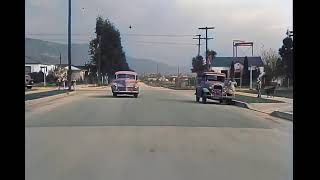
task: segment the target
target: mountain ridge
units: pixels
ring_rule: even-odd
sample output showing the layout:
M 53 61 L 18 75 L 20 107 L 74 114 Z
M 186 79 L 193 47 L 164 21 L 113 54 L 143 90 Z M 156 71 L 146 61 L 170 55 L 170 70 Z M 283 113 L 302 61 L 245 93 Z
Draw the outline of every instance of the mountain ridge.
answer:
M 42 63 L 58 64 L 60 60 L 59 61 L 60 51 L 61 53 L 61 64 L 67 64 L 67 44 L 52 42 L 39 39 L 25 38 L 25 56 L 29 58 L 33 58 Z M 162 74 L 176 74 L 179 68 L 158 61 L 145 58 L 142 58 L 127 56 L 127 62 L 131 69 L 135 70 L 138 74 L 151 73 L 157 73 L 157 65 L 158 67 L 158 72 Z M 72 56 L 73 65 L 83 65 L 89 61 L 90 57 L 88 53 L 89 51 L 89 44 L 79 44 L 73 43 L 71 47 L 72 51 L 71 58 Z M 190 68 L 182 65 L 179 69 L 179 73 L 190 73 Z

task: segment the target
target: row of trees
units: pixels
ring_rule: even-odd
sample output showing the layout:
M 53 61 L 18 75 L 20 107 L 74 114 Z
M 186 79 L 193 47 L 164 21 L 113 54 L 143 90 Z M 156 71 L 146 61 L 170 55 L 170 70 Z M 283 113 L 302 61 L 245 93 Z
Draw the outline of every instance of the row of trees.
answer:
M 104 20 L 100 15 L 96 20 L 96 26 L 95 30 L 96 36 L 93 40 L 90 41 L 89 48 L 90 62 L 86 66 L 90 73 L 89 77 L 92 79 L 98 79 L 100 76 L 97 77 L 99 64 L 100 64 L 100 71 L 101 71 L 100 75 L 109 77 L 109 81 L 113 77 L 115 72 L 121 70 L 130 70 L 127 62 L 126 61 L 126 57 L 121 44 L 120 31 L 107 19 Z

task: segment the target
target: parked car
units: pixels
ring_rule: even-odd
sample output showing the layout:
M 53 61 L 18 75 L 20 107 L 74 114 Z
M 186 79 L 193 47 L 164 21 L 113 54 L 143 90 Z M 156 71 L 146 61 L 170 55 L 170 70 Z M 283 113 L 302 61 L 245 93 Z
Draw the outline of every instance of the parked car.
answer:
M 114 98 L 115 97 L 119 94 L 123 94 L 132 95 L 136 98 L 138 97 L 139 91 L 138 81 L 137 73 L 132 71 L 119 71 L 115 73 L 115 79 L 112 81 L 111 88 Z
M 196 97 L 196 101 L 199 102 L 201 97 L 203 103 L 205 104 L 207 101 L 207 99 L 217 100 L 221 103 L 225 102 L 229 104 L 231 104 L 233 97 L 234 99 L 235 92 L 230 90 L 232 83 L 231 84 L 229 80 L 226 80 L 226 76 L 224 73 L 220 73 L 208 71 L 209 72 L 204 72 L 198 75 L 197 78 L 196 92 L 195 93 Z
M 32 89 L 33 84 L 33 80 L 30 75 L 25 75 L 25 87 L 28 89 Z

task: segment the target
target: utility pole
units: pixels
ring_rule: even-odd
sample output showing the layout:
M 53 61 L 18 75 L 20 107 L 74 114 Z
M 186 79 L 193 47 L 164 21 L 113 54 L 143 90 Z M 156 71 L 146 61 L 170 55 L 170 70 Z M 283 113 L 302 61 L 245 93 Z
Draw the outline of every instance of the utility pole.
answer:
M 100 83 L 101 81 L 101 35 L 98 36 L 99 42 L 98 47 L 99 45 L 98 52 L 98 70 L 97 68 L 98 74 L 98 85 L 102 84 Z
M 252 88 L 252 71 L 253 67 L 252 66 L 248 67 L 250 68 L 250 91 Z
M 176 76 L 179 76 L 179 64 L 178 67 L 178 75 Z
M 46 85 L 46 76 L 47 68 L 48 67 L 44 66 L 39 67 L 41 68 L 41 72 L 43 68 L 44 80 L 44 88 Z
M 60 59 L 59 64 L 61 68 L 61 51 L 60 53 Z
M 198 56 L 200 56 L 200 39 L 204 39 L 206 38 L 201 38 L 201 35 L 199 34 L 194 36 L 198 36 L 198 38 L 192 38 L 194 39 L 198 39 L 198 45 L 197 43 L 198 47 Z
M 71 66 L 71 0 L 69 0 L 68 15 L 68 90 L 71 91 L 71 77 L 72 73 Z
M 157 65 L 157 76 L 159 72 L 158 71 L 158 62 Z
M 205 27 L 201 28 L 197 28 L 199 29 L 203 29 L 201 30 L 205 29 L 206 31 L 206 35 L 205 39 L 206 41 L 206 62 L 208 59 L 207 60 L 208 55 L 207 53 L 208 51 L 208 40 L 210 39 L 214 39 L 212 38 L 208 38 L 207 35 L 207 30 L 210 29 L 214 29 L 214 27 Z

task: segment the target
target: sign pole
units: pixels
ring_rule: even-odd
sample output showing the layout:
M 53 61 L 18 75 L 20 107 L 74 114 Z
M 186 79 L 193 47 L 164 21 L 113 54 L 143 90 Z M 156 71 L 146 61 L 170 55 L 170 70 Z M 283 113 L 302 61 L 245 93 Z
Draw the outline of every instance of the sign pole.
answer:
M 250 66 L 250 89 L 252 89 L 252 66 Z

